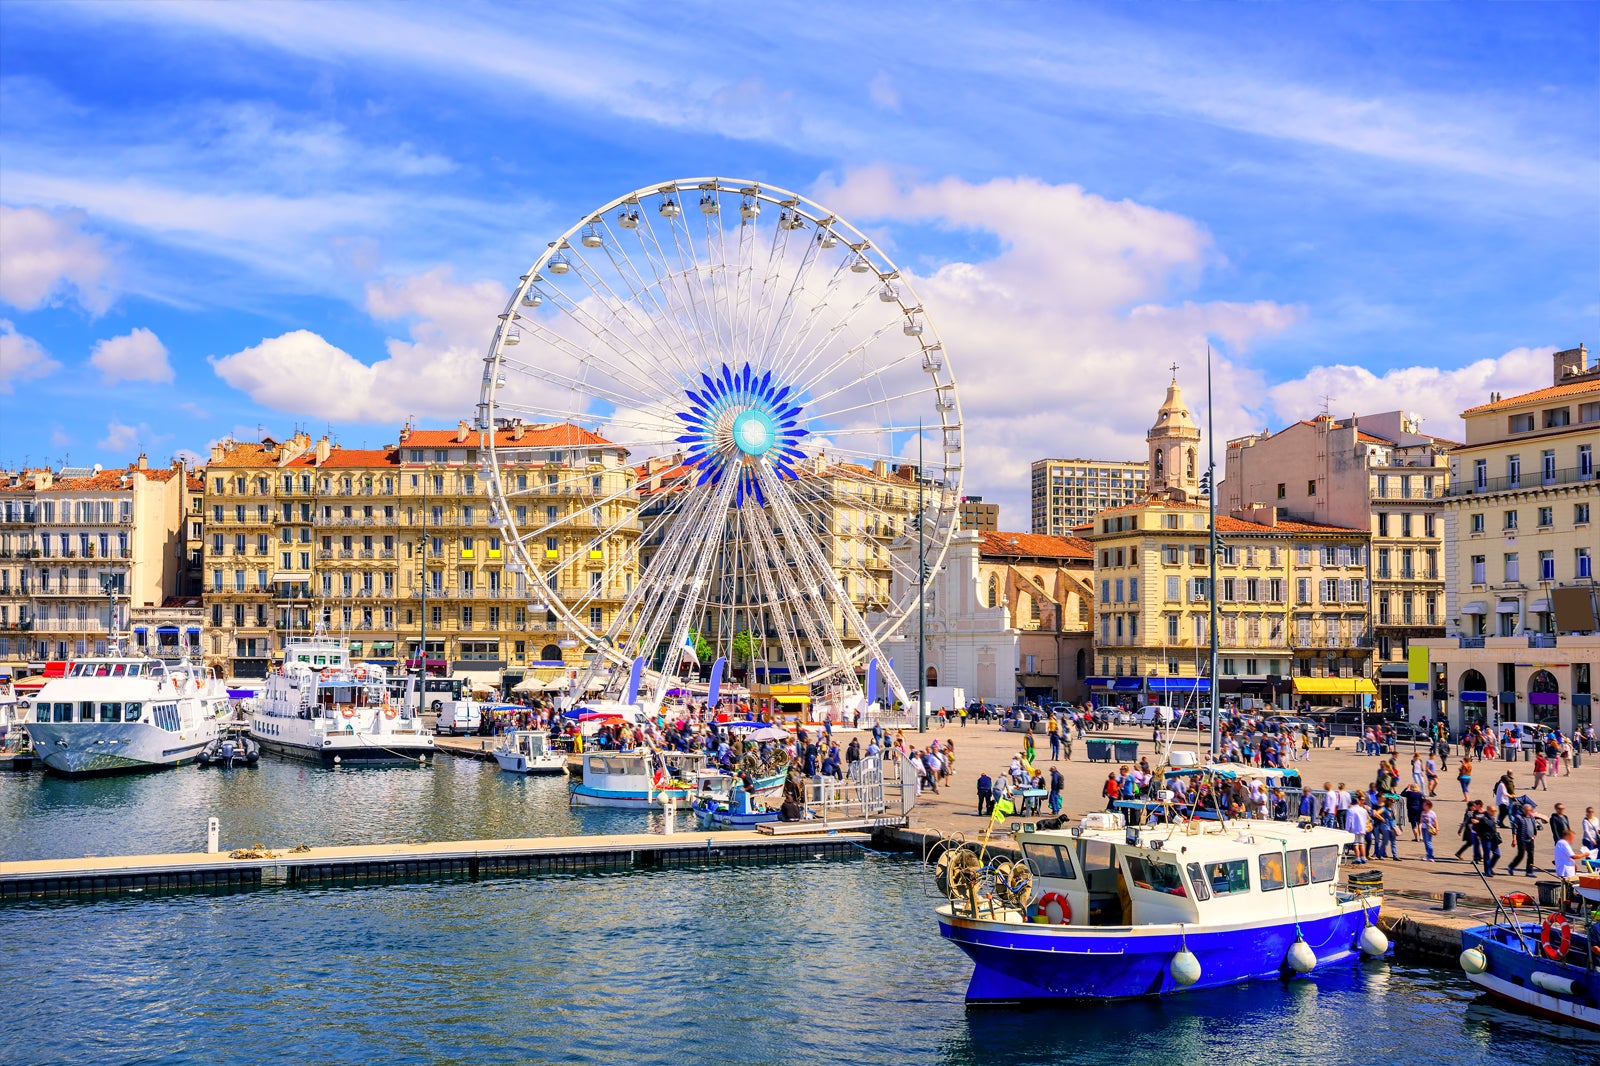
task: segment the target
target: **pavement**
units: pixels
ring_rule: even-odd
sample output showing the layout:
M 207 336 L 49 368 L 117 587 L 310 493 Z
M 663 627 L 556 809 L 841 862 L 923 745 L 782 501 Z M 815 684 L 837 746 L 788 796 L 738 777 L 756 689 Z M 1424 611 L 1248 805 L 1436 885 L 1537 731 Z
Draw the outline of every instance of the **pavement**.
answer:
M 992 776 L 1002 771 L 1022 748 L 1022 734 L 1003 732 L 995 725 L 971 722 L 964 727 L 953 725 L 919 735 L 914 728 L 903 731 L 907 744 L 921 749 L 933 736 L 955 745 L 955 777 L 936 794 L 923 790 L 913 813 L 914 829 L 981 836 L 993 823 L 977 815 L 976 778 L 985 771 Z M 1448 772 L 1442 772 L 1434 801 L 1441 832 L 1435 843 L 1436 863 L 1424 863 L 1422 842 L 1410 840 L 1410 830 L 1401 830 L 1398 859 L 1372 860 L 1367 868 L 1382 870 L 1387 890 L 1436 896 L 1447 890 L 1478 898 L 1488 897 L 1485 884 L 1470 862 L 1452 857 L 1461 843 L 1456 833 L 1466 805 L 1454 775 L 1457 756 L 1452 750 Z M 1515 774 L 1519 794 L 1531 795 L 1538 803 L 1536 814 L 1547 818 L 1556 802 L 1563 802 L 1576 830 L 1587 806 L 1600 807 L 1600 755 L 1590 755 L 1568 776 L 1548 778 L 1546 788 L 1532 793 L 1532 762 L 1488 760 L 1474 764 L 1471 797 L 1492 804 L 1495 781 L 1509 766 Z M 1047 736 L 1036 736 L 1037 768 L 1059 767 L 1066 779 L 1063 813 L 1075 818 L 1089 811 L 1105 809 L 1101 791 L 1108 773 L 1120 764 L 1087 761 L 1085 739 L 1137 740 L 1138 754 L 1156 765 L 1158 749 L 1148 728 L 1116 727 L 1073 741 L 1072 758 L 1051 762 Z M 1356 752 L 1354 737 L 1334 737 L 1330 748 L 1312 749 L 1308 760 L 1292 764 L 1309 788 L 1321 788 L 1324 782 L 1364 788 L 1374 780 L 1380 758 Z M 1553 839 L 1543 826 L 1535 848 L 1536 878 L 1501 872 L 1489 881 L 1496 893 L 1530 889 L 1537 879 L 1549 879 Z M 1197 738 L 1193 730 L 1184 730 L 1174 748 L 1198 751 L 1203 763 L 1208 737 Z M 1398 746 L 1395 758 L 1403 786 L 1410 778 L 1411 742 Z M 1508 827 L 1502 831 L 1502 862 L 1508 862 L 1515 849 Z M 1011 816 L 1006 823 L 1033 820 Z M 1426 759 L 1426 744 L 1415 749 Z

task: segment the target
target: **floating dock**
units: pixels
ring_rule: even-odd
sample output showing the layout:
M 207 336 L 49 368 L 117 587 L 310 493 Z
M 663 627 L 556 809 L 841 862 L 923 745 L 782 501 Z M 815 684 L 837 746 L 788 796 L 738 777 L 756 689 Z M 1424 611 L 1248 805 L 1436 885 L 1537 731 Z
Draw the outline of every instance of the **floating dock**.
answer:
M 871 834 L 836 832 L 778 838 L 748 830 L 659 834 L 559 837 L 286 849 L 253 849 L 219 852 L 0 862 L 0 902 L 62 898 L 87 900 L 133 892 L 249 889 L 275 885 L 288 887 L 383 883 L 457 877 L 472 879 L 534 873 L 651 869 L 712 863 L 759 863 L 858 853 L 871 844 Z

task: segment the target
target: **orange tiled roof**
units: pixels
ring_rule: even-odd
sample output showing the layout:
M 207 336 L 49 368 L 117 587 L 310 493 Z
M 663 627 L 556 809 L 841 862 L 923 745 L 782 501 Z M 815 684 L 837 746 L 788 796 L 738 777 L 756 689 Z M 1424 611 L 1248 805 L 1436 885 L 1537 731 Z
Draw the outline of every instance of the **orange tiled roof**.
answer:
M 521 438 L 516 437 L 516 430 L 509 428 L 497 429 L 494 435 L 495 447 L 606 446 L 612 446 L 613 442 L 591 431 L 568 423 L 523 426 Z M 479 446 L 482 434 L 477 430 L 468 428 L 465 440 L 458 440 L 460 429 L 421 430 L 413 429 L 402 440 L 401 447 L 418 447 Z
M 1600 392 L 1600 378 L 1549 387 L 1470 408 L 1462 412 L 1462 416 L 1502 409 L 1526 403 L 1568 398 L 1592 392 Z
M 1063 538 L 1050 535 L 1018 532 L 981 532 L 980 537 L 980 554 L 992 556 L 1015 556 L 1049 558 L 1093 559 L 1093 548 L 1088 542 L 1080 538 Z

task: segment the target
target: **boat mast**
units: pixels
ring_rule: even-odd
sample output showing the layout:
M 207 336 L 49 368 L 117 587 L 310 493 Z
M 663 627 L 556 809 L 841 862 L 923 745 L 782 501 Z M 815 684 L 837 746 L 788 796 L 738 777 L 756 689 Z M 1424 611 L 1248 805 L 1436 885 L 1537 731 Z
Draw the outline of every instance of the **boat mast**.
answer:
M 1212 353 L 1208 342 L 1206 364 L 1207 398 L 1208 487 L 1209 539 L 1209 660 L 1210 754 L 1213 761 L 1218 757 L 1220 746 L 1218 685 L 1217 586 L 1217 552 L 1219 540 L 1216 523 L 1214 404 L 1212 393 Z

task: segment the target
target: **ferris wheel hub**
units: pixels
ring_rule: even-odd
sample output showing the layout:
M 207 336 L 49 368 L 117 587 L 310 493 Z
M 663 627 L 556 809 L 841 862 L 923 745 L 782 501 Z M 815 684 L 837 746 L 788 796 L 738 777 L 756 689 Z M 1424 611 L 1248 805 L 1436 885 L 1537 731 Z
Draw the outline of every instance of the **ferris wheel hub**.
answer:
M 775 423 L 764 411 L 751 407 L 736 416 L 732 425 L 732 438 L 738 449 L 746 455 L 754 458 L 761 457 L 771 450 L 777 439 L 777 431 Z

